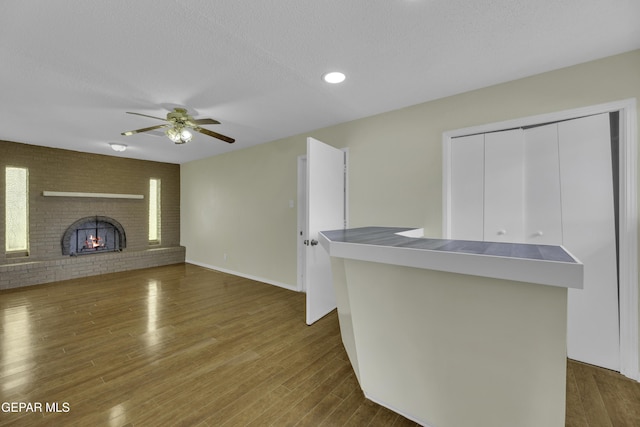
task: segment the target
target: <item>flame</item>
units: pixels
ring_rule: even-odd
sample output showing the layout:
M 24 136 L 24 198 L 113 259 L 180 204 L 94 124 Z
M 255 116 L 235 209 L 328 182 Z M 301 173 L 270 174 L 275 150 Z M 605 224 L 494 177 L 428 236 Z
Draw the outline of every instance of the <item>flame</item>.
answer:
M 88 240 L 85 241 L 85 246 L 88 248 L 95 248 L 104 247 L 105 245 L 103 242 L 102 238 L 98 236 L 96 238 L 92 235 L 90 235 L 88 239 Z

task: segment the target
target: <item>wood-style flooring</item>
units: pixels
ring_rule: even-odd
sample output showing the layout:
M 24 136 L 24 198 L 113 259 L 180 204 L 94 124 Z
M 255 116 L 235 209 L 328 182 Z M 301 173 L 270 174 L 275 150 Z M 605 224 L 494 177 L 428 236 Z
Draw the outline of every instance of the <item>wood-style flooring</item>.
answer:
M 304 323 L 304 294 L 186 264 L 104 275 L 0 292 L 0 426 L 246 426 L 289 425 L 334 426 L 411 426 L 416 424 L 364 398 L 341 342 L 337 317 L 335 311 L 310 327 Z M 567 426 L 640 426 L 640 385 L 617 374 L 570 361 L 567 380 Z M 10 406 L 27 402 L 31 407 Z
M 567 368 L 567 390 L 566 427 L 640 427 L 640 383 L 629 379 L 616 372 L 569 360 Z

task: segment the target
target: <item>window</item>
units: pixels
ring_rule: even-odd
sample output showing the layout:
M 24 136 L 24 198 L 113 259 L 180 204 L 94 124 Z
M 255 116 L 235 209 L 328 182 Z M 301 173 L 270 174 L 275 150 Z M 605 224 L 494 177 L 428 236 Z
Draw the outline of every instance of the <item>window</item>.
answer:
M 28 170 L 25 168 L 7 167 L 5 177 L 6 188 L 5 191 L 5 220 L 6 252 L 28 252 Z
M 159 243 L 160 239 L 161 223 L 161 179 L 150 179 L 149 192 L 149 239 L 150 243 Z

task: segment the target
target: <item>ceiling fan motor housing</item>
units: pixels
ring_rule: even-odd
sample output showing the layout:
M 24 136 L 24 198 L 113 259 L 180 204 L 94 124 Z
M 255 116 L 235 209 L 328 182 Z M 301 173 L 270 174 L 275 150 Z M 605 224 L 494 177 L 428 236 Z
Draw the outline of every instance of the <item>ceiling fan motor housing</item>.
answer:
M 188 127 L 194 126 L 193 122 L 193 118 L 187 114 L 187 110 L 182 108 L 175 108 L 173 112 L 169 112 L 167 115 L 167 121 L 177 124 L 180 124 L 184 126 L 190 126 Z

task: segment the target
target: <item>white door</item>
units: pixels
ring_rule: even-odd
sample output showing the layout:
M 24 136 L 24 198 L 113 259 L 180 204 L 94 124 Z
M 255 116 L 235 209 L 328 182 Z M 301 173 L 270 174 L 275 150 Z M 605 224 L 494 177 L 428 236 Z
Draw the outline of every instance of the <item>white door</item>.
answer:
M 485 134 L 484 183 L 484 241 L 521 243 L 524 241 L 523 200 L 523 136 L 521 129 L 517 129 Z
M 332 281 L 329 255 L 323 247 L 317 244 L 318 232 L 345 228 L 345 154 L 343 150 L 337 149 L 312 138 L 307 138 L 307 175 L 306 179 L 307 191 L 306 204 L 307 217 L 305 234 L 306 248 L 306 267 L 305 271 L 306 293 L 306 323 L 310 325 L 336 308 L 336 299 Z
M 452 141 L 450 149 L 451 153 L 450 170 L 450 188 L 449 201 L 450 205 L 449 238 L 461 240 L 473 240 L 480 241 L 484 240 L 484 140 L 484 134 L 477 134 L 456 138 Z
M 306 155 L 298 157 L 298 176 L 297 201 L 298 205 L 297 212 L 298 222 L 297 249 L 297 291 L 306 292 L 306 247 L 304 243 L 306 240 L 305 234 L 307 231 L 307 204 L 306 200 L 307 190 L 307 186 L 306 182 L 307 176 L 307 160 Z
M 557 123 L 550 125 L 534 127 L 525 131 L 524 136 L 524 234 L 526 243 L 552 245 L 563 245 L 560 184 L 560 169 L 558 147 Z
M 618 294 L 613 189 L 609 114 L 593 116 L 558 123 L 563 237 L 563 245 L 584 264 L 584 288 L 580 290 L 569 289 L 568 302 L 568 357 L 588 363 L 618 371 L 620 371 Z

